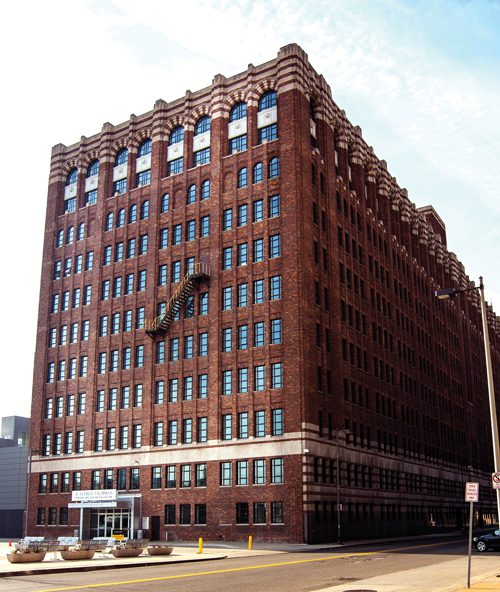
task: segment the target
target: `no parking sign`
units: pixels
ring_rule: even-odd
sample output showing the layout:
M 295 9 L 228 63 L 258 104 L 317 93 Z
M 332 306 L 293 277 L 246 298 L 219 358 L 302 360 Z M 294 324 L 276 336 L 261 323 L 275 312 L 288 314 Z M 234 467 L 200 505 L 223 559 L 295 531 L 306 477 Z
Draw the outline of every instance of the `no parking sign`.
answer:
M 492 484 L 494 489 L 500 489 L 500 472 L 496 472 L 498 473 L 492 473 Z

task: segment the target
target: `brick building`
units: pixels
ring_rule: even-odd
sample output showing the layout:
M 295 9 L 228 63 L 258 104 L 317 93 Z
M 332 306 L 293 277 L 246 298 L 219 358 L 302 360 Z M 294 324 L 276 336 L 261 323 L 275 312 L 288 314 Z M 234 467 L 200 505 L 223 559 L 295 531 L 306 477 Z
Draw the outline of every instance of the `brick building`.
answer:
M 339 516 L 343 537 L 376 536 L 456 528 L 464 522 L 463 482 L 472 477 L 482 483 L 478 520 L 490 522 L 496 509 L 488 478 L 492 463 L 485 367 L 478 296 L 475 290 L 443 303 L 433 297 L 436 288 L 473 286 L 456 256 L 447 251 L 445 226 L 432 207 L 417 208 L 332 99 L 330 88 L 297 45 L 282 47 L 276 59 L 232 77 L 215 76 L 212 85 L 170 103 L 158 100 L 152 111 L 116 126 L 105 123 L 101 132 L 70 147 L 59 144 L 53 148 L 49 186 L 33 394 L 31 447 L 33 454 L 28 533 L 62 535 L 79 528 L 83 536 L 109 535 L 118 531 L 133 537 L 140 528 L 151 538 L 243 539 L 251 533 L 256 539 L 307 542 L 336 540 Z M 490 310 L 490 334 L 495 372 L 498 379 L 500 323 Z

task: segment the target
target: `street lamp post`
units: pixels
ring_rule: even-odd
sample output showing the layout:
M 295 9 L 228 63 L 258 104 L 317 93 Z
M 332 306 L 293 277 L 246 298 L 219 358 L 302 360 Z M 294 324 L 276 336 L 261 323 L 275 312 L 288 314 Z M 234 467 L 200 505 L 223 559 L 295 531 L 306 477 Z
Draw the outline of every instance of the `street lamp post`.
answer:
M 487 309 L 484 294 L 484 289 L 483 278 L 479 277 L 480 282 L 479 287 L 475 287 L 462 289 L 457 289 L 449 288 L 435 291 L 435 296 L 440 300 L 452 298 L 458 294 L 475 290 L 479 290 L 480 297 L 483 335 L 485 354 L 487 378 L 492 437 L 494 464 L 494 469 L 496 473 L 500 472 L 500 452 L 497 417 L 493 375 L 487 318 Z M 500 490 L 496 488 L 497 508 L 497 517 L 500 525 Z
M 341 520 L 340 497 L 341 477 L 340 468 L 339 445 L 339 437 L 340 433 L 344 433 L 345 437 L 352 432 L 346 429 L 335 429 L 336 437 L 336 465 L 337 481 L 336 485 L 337 527 L 337 540 L 338 544 L 342 544 L 341 527 Z

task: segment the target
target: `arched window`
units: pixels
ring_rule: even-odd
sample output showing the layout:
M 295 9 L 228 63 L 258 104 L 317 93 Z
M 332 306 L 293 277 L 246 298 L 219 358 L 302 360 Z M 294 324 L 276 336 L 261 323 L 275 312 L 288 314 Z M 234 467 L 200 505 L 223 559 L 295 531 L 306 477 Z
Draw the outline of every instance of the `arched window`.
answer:
M 184 128 L 181 126 L 177 126 L 177 127 L 173 129 L 170 135 L 169 141 L 168 144 L 170 146 L 179 143 L 183 142 L 184 138 Z
M 127 188 L 127 172 L 128 152 L 128 148 L 123 148 L 116 154 L 114 163 L 115 169 L 113 175 L 114 179 L 113 184 L 113 195 L 120 195 L 126 192 Z M 118 169 L 115 167 L 122 167 Z
M 268 178 L 271 179 L 277 178 L 280 174 L 279 164 L 279 160 L 278 157 L 274 157 L 269 161 L 268 166 Z
M 137 206 L 134 204 L 130 206 L 129 211 L 128 221 L 129 223 L 133 223 L 136 222 L 137 218 Z
M 77 241 L 82 240 L 85 238 L 85 223 L 83 222 L 79 224 L 77 230 Z
M 106 216 L 105 227 L 105 231 L 108 231 L 112 229 L 113 228 L 114 220 L 114 214 L 113 212 L 109 212 Z
M 238 173 L 237 182 L 237 188 L 239 188 L 246 187 L 248 183 L 248 172 L 246 167 L 242 167 L 244 168 L 239 169 Z
M 211 121 L 210 116 L 206 115 L 200 118 L 197 122 L 194 129 L 194 136 L 210 131 Z
M 151 181 L 151 160 L 150 156 L 152 149 L 152 143 L 151 139 L 146 139 L 139 146 L 137 155 L 136 174 L 136 186 L 139 187 L 149 185 Z
M 169 211 L 170 205 L 170 197 L 169 193 L 166 193 L 162 196 L 161 201 L 161 213 L 164 213 Z
M 74 228 L 75 227 L 71 226 L 67 229 L 66 238 L 66 244 L 69 244 L 73 242 L 74 238 Z
M 141 205 L 141 211 L 140 215 L 141 219 L 147 219 L 149 216 L 150 203 L 149 200 L 145 200 Z
M 194 129 L 193 148 L 193 166 L 197 166 L 209 163 L 210 161 L 210 129 L 211 121 L 209 116 L 205 115 L 200 118 L 196 124 Z
M 97 179 L 95 179 L 99 172 L 99 162 L 96 158 L 87 168 L 86 177 L 88 180 L 85 184 L 85 206 L 97 204 Z
M 196 186 L 197 185 L 193 184 L 188 187 L 187 195 L 187 199 L 186 203 L 189 205 L 195 203 L 196 199 Z
M 202 182 L 201 187 L 201 194 L 200 199 L 203 200 L 208 199 L 210 196 L 210 180 L 207 179 Z
M 152 143 L 151 139 L 148 138 L 143 141 L 139 146 L 137 156 L 139 158 L 147 155 L 151 153 L 152 149 Z
M 60 229 L 57 233 L 56 243 L 56 247 L 60 247 L 63 246 L 64 242 L 64 230 Z
M 125 223 L 125 209 L 123 208 L 118 211 L 116 225 L 118 227 L 122 227 Z
M 87 178 L 98 175 L 99 171 L 99 160 L 95 159 L 96 160 L 92 161 L 87 170 L 86 176 Z
M 258 104 L 258 112 L 277 106 L 277 93 L 273 90 L 269 90 L 260 97 Z
M 127 148 L 123 148 L 116 154 L 115 159 L 114 166 L 118 166 L 120 165 L 127 164 L 128 158 L 128 150 Z
M 229 119 L 229 123 L 237 120 L 243 119 L 247 117 L 247 104 L 244 102 L 239 102 L 233 106 L 230 112 Z
M 254 165 L 253 170 L 253 183 L 259 183 L 263 181 L 263 165 L 260 161 Z
M 177 126 L 171 132 L 168 143 L 169 148 L 167 156 L 167 175 L 169 176 L 175 174 L 183 173 L 183 148 L 180 146 L 175 146 L 183 143 L 184 137 L 184 128 L 181 126 Z
M 229 117 L 228 135 L 229 141 L 229 154 L 231 154 L 242 151 L 247 149 L 247 124 L 246 120 L 247 116 L 247 105 L 243 102 L 239 102 L 231 109 Z
M 259 113 L 258 118 L 258 141 L 261 143 L 274 140 L 278 138 L 277 116 L 276 108 L 277 104 L 277 95 L 275 91 L 271 90 L 263 94 L 260 98 L 258 104 L 258 109 Z
M 73 168 L 68 174 L 66 180 L 66 186 L 72 185 L 73 184 L 77 182 L 77 175 L 78 173 L 77 168 Z

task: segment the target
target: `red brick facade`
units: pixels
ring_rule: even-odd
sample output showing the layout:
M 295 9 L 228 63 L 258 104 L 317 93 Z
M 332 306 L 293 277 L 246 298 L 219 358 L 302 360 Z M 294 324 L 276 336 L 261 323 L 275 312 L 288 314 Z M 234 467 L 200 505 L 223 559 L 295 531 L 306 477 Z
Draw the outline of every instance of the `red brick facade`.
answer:
M 50 173 L 32 409 L 31 448 L 33 452 L 28 533 L 63 535 L 80 527 L 79 510 L 67 509 L 73 489 L 119 489 L 121 496 L 134 495 L 133 530 L 144 528 L 150 537 L 245 539 L 310 542 L 336 540 L 337 456 L 339 452 L 342 534 L 347 537 L 423 532 L 460 526 L 463 519 L 463 483 L 471 475 L 482 484 L 481 519 L 490 520 L 495 507 L 487 479 L 492 465 L 479 303 L 476 291 L 445 303 L 434 300 L 434 289 L 472 285 L 455 255 L 447 251 L 444 225 L 432 208 L 417 209 L 335 103 L 323 78 L 314 71 L 299 46 L 282 47 L 276 59 L 230 78 L 217 75 L 212 85 L 168 104 L 159 100 L 150 112 L 119 125 L 104 124 L 101 133 L 70 146 L 54 146 Z M 190 300 L 164 334 L 148 336 L 142 325 L 160 315 L 158 304 L 169 300 L 193 262 L 208 263 L 211 276 L 196 283 Z M 490 335 L 495 372 L 498 377 L 500 323 L 490 310 Z M 82 535 L 102 534 L 85 510 Z M 115 160 L 123 147 L 129 150 L 124 163 Z

